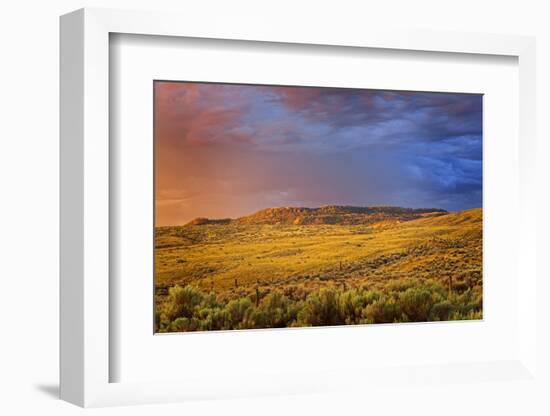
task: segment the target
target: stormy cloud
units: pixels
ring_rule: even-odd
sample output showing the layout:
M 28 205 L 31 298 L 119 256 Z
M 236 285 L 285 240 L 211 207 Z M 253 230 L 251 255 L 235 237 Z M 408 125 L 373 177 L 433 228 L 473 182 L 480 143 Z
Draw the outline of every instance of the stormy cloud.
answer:
M 475 94 L 388 91 L 356 89 L 265 86 L 172 82 L 155 82 L 155 148 L 157 225 L 182 224 L 197 216 L 217 218 L 245 215 L 262 208 L 277 206 L 317 206 L 329 204 L 354 205 L 397 205 L 407 207 L 435 207 L 455 211 L 482 206 L 482 96 Z

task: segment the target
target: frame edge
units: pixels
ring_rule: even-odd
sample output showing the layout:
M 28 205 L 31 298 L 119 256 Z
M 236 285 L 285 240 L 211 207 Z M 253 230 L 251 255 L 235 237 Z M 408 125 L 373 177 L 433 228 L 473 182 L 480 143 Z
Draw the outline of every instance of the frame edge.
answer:
M 84 405 L 84 266 L 84 197 L 83 192 L 84 170 L 84 13 L 82 9 L 65 15 L 60 18 L 60 145 L 59 153 L 60 161 L 60 301 L 60 398 L 69 402 L 80 406 Z
M 167 13 L 157 13 L 91 8 L 85 8 L 62 16 L 60 28 L 60 251 L 60 398 L 83 407 L 96 407 L 112 405 L 179 401 L 186 399 L 175 383 L 167 384 L 175 389 L 158 388 L 150 393 L 150 386 L 126 386 L 109 383 L 108 374 L 108 311 L 108 273 L 103 273 L 108 257 L 107 239 L 103 230 L 94 229 L 93 216 L 98 221 L 108 223 L 108 206 L 102 197 L 109 192 L 95 182 L 108 183 L 108 33 L 130 33 L 150 35 L 203 37 L 313 44 L 434 51 L 439 52 L 498 54 L 516 56 L 530 68 L 535 60 L 524 58 L 525 48 L 535 39 L 524 37 L 501 35 L 449 33 L 436 38 L 427 38 L 425 33 L 410 34 L 408 42 L 403 43 L 403 33 L 382 33 L 375 37 L 372 31 L 356 36 L 355 32 L 335 36 L 337 41 L 327 41 L 327 35 L 317 32 L 304 38 L 291 31 L 283 36 L 274 36 L 270 28 L 249 28 L 252 36 L 243 36 L 247 28 L 237 33 L 231 31 L 226 25 L 213 31 L 198 26 L 199 22 L 188 21 L 186 26 L 178 18 Z M 522 346 L 520 361 L 537 345 L 536 338 L 531 338 L 532 342 Z M 523 160 L 531 160 L 532 154 L 524 154 Z M 529 240 L 533 234 L 528 233 L 523 236 Z M 97 195 L 101 197 L 99 202 L 93 200 Z

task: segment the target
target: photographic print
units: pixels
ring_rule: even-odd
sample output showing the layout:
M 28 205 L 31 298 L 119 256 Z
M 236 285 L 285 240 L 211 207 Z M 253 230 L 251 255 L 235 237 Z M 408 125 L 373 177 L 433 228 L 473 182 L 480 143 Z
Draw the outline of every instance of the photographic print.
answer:
M 169 81 L 154 81 L 155 248 L 154 259 L 155 308 L 155 333 L 353 325 L 482 319 L 483 289 L 482 266 L 482 94 L 397 91 L 323 87 L 279 86 Z

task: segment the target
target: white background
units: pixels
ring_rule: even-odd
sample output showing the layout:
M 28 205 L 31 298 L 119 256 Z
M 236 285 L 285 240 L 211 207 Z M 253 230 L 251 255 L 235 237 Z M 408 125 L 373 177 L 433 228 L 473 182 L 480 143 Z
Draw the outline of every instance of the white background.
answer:
M 209 2 L 117 0 L 87 2 L 54 0 L 48 1 L 4 2 L 0 15 L 0 37 L 2 44 L 0 119 L 2 147 L 0 154 L 0 174 L 3 196 L 0 211 L 2 238 L 2 288 L 0 292 L 0 311 L 4 330 L 0 347 L 0 412 L 6 414 L 74 414 L 83 410 L 57 400 L 58 340 L 58 15 L 85 6 L 178 10 L 189 14 L 192 19 L 203 18 L 206 25 L 210 13 L 227 15 L 231 19 L 266 15 L 282 24 L 302 24 L 307 31 L 308 21 L 323 22 L 333 28 L 339 25 L 368 25 L 370 21 L 387 21 L 394 25 L 429 27 L 433 29 L 538 35 L 539 176 L 546 181 L 539 183 L 539 241 L 548 250 L 546 238 L 550 231 L 547 212 L 549 168 L 541 163 L 550 156 L 548 116 L 550 112 L 550 29 L 545 1 L 427 1 L 311 1 L 229 1 Z M 407 402 L 410 414 L 424 414 L 425 401 L 437 401 L 442 387 L 435 385 L 429 391 L 411 388 L 409 393 L 395 398 L 389 386 L 387 394 L 376 397 L 339 392 L 335 394 L 189 403 L 152 408 L 148 406 L 93 410 L 100 414 L 149 414 L 154 411 L 169 414 L 327 414 L 366 413 L 391 414 L 397 402 Z M 497 385 L 503 399 L 488 404 L 480 387 L 456 384 L 456 401 L 440 403 L 441 412 L 447 414 L 549 414 L 526 391 L 518 392 L 519 386 Z M 550 333 L 540 333 L 548 352 Z M 539 268 L 550 276 L 542 255 Z M 548 317 L 548 305 L 540 305 L 540 313 Z M 550 293 L 548 282 L 538 289 Z M 540 364 L 548 366 L 548 358 L 543 355 Z

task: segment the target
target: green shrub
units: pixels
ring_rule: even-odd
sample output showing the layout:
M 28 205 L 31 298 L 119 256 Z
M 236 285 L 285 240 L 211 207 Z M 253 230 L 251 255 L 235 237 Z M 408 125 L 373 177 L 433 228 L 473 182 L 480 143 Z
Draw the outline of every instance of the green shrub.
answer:
M 400 306 L 393 297 L 383 297 L 366 306 L 362 312 L 362 319 L 361 323 L 390 323 L 402 321 L 402 312 Z
M 433 321 L 444 321 L 449 320 L 449 315 L 455 311 L 455 307 L 452 303 L 447 300 L 437 303 L 433 305 L 431 310 L 429 319 Z
M 279 327 L 285 327 L 297 316 L 291 308 L 291 303 L 289 299 L 277 290 L 270 293 L 262 299 L 259 305 L 259 309 L 263 312 L 264 322 L 267 326 L 272 328 Z
M 166 318 L 170 321 L 172 321 L 180 317 L 191 318 L 202 301 L 203 297 L 202 293 L 197 287 L 190 286 L 181 287 L 177 285 L 170 288 L 168 292 L 168 296 L 166 301 L 164 304 L 164 309 L 163 311 Z
M 228 320 L 228 316 L 225 310 L 221 308 L 217 307 L 209 308 L 211 307 L 204 307 L 203 303 L 202 309 L 198 309 L 195 314 L 195 318 L 199 320 L 199 326 L 198 330 L 217 330 L 224 329 Z
M 303 307 L 298 314 L 298 319 L 306 325 L 313 326 L 319 326 L 338 325 L 344 323 L 343 319 L 341 319 L 338 306 L 338 294 L 334 289 L 322 288 L 318 291 L 314 292 L 307 296 L 306 300 Z
M 339 313 L 345 324 L 357 324 L 361 322 L 362 314 L 363 309 L 369 304 L 373 303 L 380 298 L 380 293 L 375 291 L 368 291 L 352 289 L 344 292 L 339 295 Z
M 155 312 L 155 329 L 161 332 L 172 332 L 206 330 L 229 330 L 233 329 L 339 325 L 352 324 L 439 321 L 449 320 L 482 319 L 482 292 L 480 287 L 469 288 L 461 293 L 457 291 L 449 292 L 445 286 L 435 280 L 420 280 L 415 287 L 409 287 L 411 279 L 400 279 L 391 285 L 380 282 L 346 290 L 342 287 L 306 287 L 299 285 L 297 290 L 291 290 L 286 287 L 265 293 L 256 307 L 256 294 L 255 290 L 239 291 L 221 297 L 212 292 L 205 294 L 195 287 L 191 286 L 168 288 L 166 296 L 157 298 L 157 308 Z
M 248 309 L 251 308 L 252 304 L 251 300 L 247 297 L 243 297 L 245 298 L 236 299 L 229 301 L 224 308 L 226 315 L 226 319 L 225 324 L 223 329 L 240 329 L 240 323 L 243 321 Z
M 197 319 L 184 317 L 177 318 L 171 323 L 170 328 L 172 332 L 195 331 L 199 329 L 200 323 Z
M 410 321 L 416 322 L 427 321 L 434 302 L 433 301 L 431 292 L 426 289 L 409 288 L 406 291 L 399 294 L 399 302 L 402 312 L 407 316 Z
M 248 309 L 243 321 L 241 324 L 241 328 L 268 328 L 269 319 L 268 315 L 265 311 L 253 306 Z

